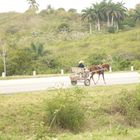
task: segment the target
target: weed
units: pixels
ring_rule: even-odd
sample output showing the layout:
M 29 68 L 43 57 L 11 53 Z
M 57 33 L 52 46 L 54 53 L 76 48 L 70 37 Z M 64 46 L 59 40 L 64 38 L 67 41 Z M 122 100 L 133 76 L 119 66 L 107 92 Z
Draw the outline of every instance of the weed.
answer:
M 60 90 L 56 96 L 49 101 L 47 101 L 46 108 L 47 116 L 46 114 L 47 120 L 48 124 L 49 122 L 49 127 L 50 129 L 54 126 L 60 127 L 66 129 L 72 130 L 73 131 L 77 131 L 80 129 L 84 122 L 85 118 L 83 106 L 82 107 L 81 100 L 83 95 L 83 91 L 81 89 L 77 88 L 73 90 L 75 91 L 67 90 Z

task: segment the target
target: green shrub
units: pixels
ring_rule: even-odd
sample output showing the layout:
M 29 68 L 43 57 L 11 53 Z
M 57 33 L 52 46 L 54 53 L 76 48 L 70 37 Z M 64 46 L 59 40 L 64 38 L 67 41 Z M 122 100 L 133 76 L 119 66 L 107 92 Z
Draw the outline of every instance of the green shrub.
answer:
M 135 60 L 130 63 L 134 66 L 135 71 L 136 70 L 140 70 L 140 61 L 139 60 Z
M 121 92 L 121 96 L 118 97 L 120 98 L 117 98 L 115 102 L 115 106 L 113 108 L 113 112 L 118 112 L 123 115 L 124 115 L 125 118 L 129 125 L 131 125 L 135 126 L 137 121 L 140 119 L 140 85 L 136 91 L 133 92 L 135 93 L 130 93 L 130 92 L 126 90 L 122 90 Z
M 116 29 L 114 26 L 110 26 L 112 27 L 108 27 L 107 31 L 110 33 L 115 33 Z
M 60 90 L 55 97 L 48 101 L 47 100 L 46 109 L 46 114 L 47 112 L 46 118 L 50 128 L 55 127 L 59 127 L 64 129 L 68 129 L 74 131 L 79 131 L 82 125 L 84 124 L 85 116 L 84 114 L 85 112 L 82 105 L 81 106 L 81 101 L 83 93 L 84 92 L 80 89 L 75 89 L 74 91 L 68 90 Z
M 129 61 L 132 61 L 128 59 L 130 58 L 126 58 L 128 57 L 124 55 L 126 54 L 119 54 L 115 56 L 113 56 L 113 59 L 112 66 L 114 70 L 125 70 L 129 69 L 131 62 Z
M 90 64 L 99 65 L 97 64 L 101 64 L 105 61 L 103 60 L 106 60 L 106 54 L 104 53 L 95 53 L 91 54 L 87 59 L 87 62 Z
M 63 23 L 59 25 L 57 29 L 59 33 L 60 32 L 69 32 L 70 31 L 70 27 L 69 24 L 65 23 Z

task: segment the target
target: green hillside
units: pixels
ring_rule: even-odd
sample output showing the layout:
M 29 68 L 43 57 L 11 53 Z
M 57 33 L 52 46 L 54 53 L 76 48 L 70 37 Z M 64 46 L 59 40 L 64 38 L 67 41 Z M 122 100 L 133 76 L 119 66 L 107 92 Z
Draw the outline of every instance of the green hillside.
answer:
M 62 9 L 57 10 L 51 11 L 44 10 L 37 14 L 31 11 L 28 11 L 24 13 L 0 13 L 0 50 L 1 54 L 0 65 L 0 73 L 4 72 L 3 71 L 3 52 L 5 52 L 7 75 L 31 74 L 34 69 L 40 74 L 47 73 L 55 73 L 60 72 L 60 69 L 64 69 L 65 72 L 69 72 L 71 66 L 76 66 L 79 60 L 83 59 L 87 66 L 92 64 L 107 63 L 111 65 L 114 70 L 129 70 L 131 65 L 134 65 L 135 69 L 140 69 L 140 61 L 139 63 L 140 55 L 139 56 L 140 48 L 140 30 L 138 22 L 135 27 L 127 27 L 122 30 L 116 32 L 112 34 L 108 32 L 104 29 L 99 32 L 95 30 L 92 24 L 93 29 L 92 34 L 89 34 L 88 23 L 81 20 L 81 14 L 74 12 L 66 11 Z

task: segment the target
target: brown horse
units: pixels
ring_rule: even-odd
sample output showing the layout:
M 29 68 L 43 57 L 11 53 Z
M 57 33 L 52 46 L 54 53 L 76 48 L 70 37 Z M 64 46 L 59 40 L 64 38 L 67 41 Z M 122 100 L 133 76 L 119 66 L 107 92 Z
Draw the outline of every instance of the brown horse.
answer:
M 104 82 L 104 84 L 106 84 L 104 76 L 104 71 L 109 70 L 109 66 L 110 68 L 109 64 L 103 64 L 101 65 L 93 65 L 88 68 L 91 73 L 90 79 L 91 81 L 91 77 L 95 85 L 96 83 L 97 85 L 98 80 L 99 82 L 100 76 L 101 74 Z M 94 74 L 98 73 L 96 74 L 98 74 L 98 79 L 95 83 L 94 78 L 94 76 L 93 78 Z

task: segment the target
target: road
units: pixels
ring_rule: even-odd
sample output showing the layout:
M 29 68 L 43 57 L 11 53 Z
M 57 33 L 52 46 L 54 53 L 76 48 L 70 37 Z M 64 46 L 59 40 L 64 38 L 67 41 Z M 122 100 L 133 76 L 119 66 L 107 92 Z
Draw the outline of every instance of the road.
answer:
M 48 90 L 52 89 L 65 88 L 73 86 L 71 85 L 69 76 L 60 76 L 58 77 L 54 77 L 36 78 L 21 79 L 9 80 L 0 80 L 0 94 L 18 93 L 30 91 L 33 91 Z M 120 73 L 105 73 L 106 85 L 122 84 L 139 83 L 140 83 L 140 74 L 139 74 L 136 72 L 122 72 Z M 101 78 L 96 86 L 100 85 L 104 85 L 102 78 Z M 84 86 L 83 82 L 79 81 L 78 84 L 78 86 Z M 91 85 L 89 86 L 95 86 L 91 80 Z M 97 78 L 97 75 L 95 75 L 95 82 Z

